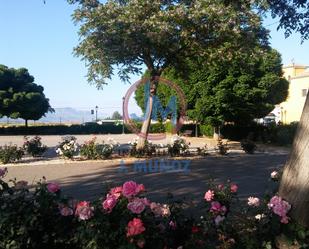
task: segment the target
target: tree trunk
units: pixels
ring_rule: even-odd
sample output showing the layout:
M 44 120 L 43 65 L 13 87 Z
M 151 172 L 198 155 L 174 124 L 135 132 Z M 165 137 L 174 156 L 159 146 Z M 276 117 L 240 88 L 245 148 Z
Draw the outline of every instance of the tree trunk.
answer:
M 309 94 L 306 100 L 301 119 L 298 126 L 293 145 L 291 153 L 289 159 L 285 165 L 279 190 L 279 195 L 283 198 L 287 200 L 292 206 L 291 212 L 291 216 L 302 225 L 309 227 L 309 217 L 308 213 L 309 203 Z
M 28 127 L 28 121 L 29 120 L 25 119 L 25 127 Z
M 147 111 L 145 110 L 148 114 L 143 123 L 140 134 L 137 146 L 137 149 L 141 149 L 144 148 L 145 144 L 145 142 L 147 139 L 151 122 L 152 111 L 153 107 L 153 96 L 156 94 L 158 82 L 156 75 L 154 75 L 152 74 L 150 85 L 150 91 L 149 95 L 148 104 L 146 108 L 148 107 L 148 109 Z

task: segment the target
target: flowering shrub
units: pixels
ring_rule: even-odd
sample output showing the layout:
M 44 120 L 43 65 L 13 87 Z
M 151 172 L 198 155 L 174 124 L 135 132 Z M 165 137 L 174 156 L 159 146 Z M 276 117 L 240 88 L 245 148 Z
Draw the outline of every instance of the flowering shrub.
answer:
M 137 149 L 138 139 L 139 138 L 136 138 L 132 140 L 134 141 L 130 141 L 129 144 L 131 145 L 130 154 L 131 156 L 138 157 L 151 156 L 155 154 L 156 152 L 156 145 L 154 145 L 151 141 L 147 140 L 145 142 L 145 146 L 141 149 Z
M 184 154 L 188 152 L 189 146 L 185 141 L 184 139 L 178 136 L 173 136 L 171 139 L 171 144 L 168 144 L 168 152 L 170 156 L 178 156 L 182 154 Z
M 23 149 L 29 154 L 33 156 L 34 157 L 40 156 L 47 150 L 47 146 L 43 145 L 41 141 L 41 137 L 37 136 L 36 136 L 29 140 L 29 137 L 25 136 L 24 139 Z
M 277 239 L 279 235 L 283 235 L 299 245 L 299 248 L 305 248 L 309 241 L 309 231 L 296 224 L 289 216 L 290 204 L 277 195 L 263 200 L 256 197 L 249 197 L 246 202 L 239 201 L 237 197 L 238 186 L 234 183 L 228 182 L 221 184 L 210 183 L 198 210 L 203 215 L 199 218 L 187 218 L 183 209 L 183 204 L 178 202 L 172 202 L 165 204 L 153 202 L 145 196 L 146 190 L 144 185 L 131 181 L 126 182 L 122 185 L 109 189 L 104 197 L 92 202 L 67 199 L 61 195 L 61 187 L 56 182 L 48 182 L 44 179 L 38 183 L 33 191 L 29 192 L 27 182 L 12 180 L 5 183 L 7 169 L 0 169 L 0 248 L 30 248 L 37 249 L 41 248 L 98 249 L 137 249 L 141 248 L 150 249 L 185 249 L 242 248 L 246 249 L 265 248 L 276 248 Z
M 56 150 L 56 153 L 60 156 L 66 158 L 72 159 L 74 156 L 78 151 L 78 145 L 76 142 L 76 137 L 72 136 L 64 136 L 66 137 L 62 137 L 62 142 L 60 142 Z
M 4 164 L 5 164 L 17 161 L 21 159 L 24 154 L 24 152 L 22 148 L 17 147 L 17 145 L 3 145 L 5 146 L 0 146 L 0 161 Z
M 81 146 L 80 151 L 81 156 L 85 157 L 87 159 L 93 159 L 91 160 L 98 159 L 107 158 L 111 156 L 116 146 L 118 146 L 118 144 L 112 139 L 108 139 L 109 144 L 108 142 L 107 144 L 103 142 L 103 144 L 97 144 L 96 141 L 96 137 L 95 137 L 88 141 L 87 141 Z

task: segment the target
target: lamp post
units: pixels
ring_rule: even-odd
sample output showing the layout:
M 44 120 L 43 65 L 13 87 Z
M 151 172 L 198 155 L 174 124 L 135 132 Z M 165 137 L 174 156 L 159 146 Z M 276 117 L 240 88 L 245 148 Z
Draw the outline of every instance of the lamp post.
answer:
M 122 100 L 122 122 L 123 120 L 122 129 L 122 134 L 125 134 L 124 125 L 124 105 L 125 97 L 123 97 Z
M 96 114 L 95 122 L 96 121 L 97 123 L 98 119 L 97 117 L 98 111 L 98 106 L 95 106 Z

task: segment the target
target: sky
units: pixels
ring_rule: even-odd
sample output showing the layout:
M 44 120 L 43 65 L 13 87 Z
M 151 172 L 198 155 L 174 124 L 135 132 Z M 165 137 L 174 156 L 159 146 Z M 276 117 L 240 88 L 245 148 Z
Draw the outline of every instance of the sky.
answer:
M 81 110 L 90 110 L 97 106 L 99 107 L 99 113 L 111 114 L 115 109 L 121 112 L 122 102 L 122 98 L 130 86 L 130 84 L 121 82 L 119 78 L 115 77 L 110 80 L 108 85 L 102 90 L 97 90 L 94 85 L 89 85 L 86 78 L 87 69 L 84 62 L 73 55 L 73 48 L 79 43 L 78 28 L 73 22 L 71 16 L 75 7 L 67 3 L 66 0 L 47 0 L 45 5 L 42 0 L 0 0 L 0 64 L 15 68 L 24 67 L 28 69 L 31 75 L 35 76 L 35 83 L 42 85 L 45 90 L 45 94 L 50 100 L 51 105 L 55 108 L 62 107 L 70 107 Z M 292 59 L 297 63 L 302 64 L 309 64 L 309 59 L 308 55 L 309 47 L 309 41 L 305 41 L 302 45 L 299 34 L 294 34 L 290 37 L 285 39 L 283 30 L 276 31 L 277 24 L 272 24 L 277 21 L 268 17 L 264 22 L 271 31 L 271 45 L 282 54 L 282 58 L 283 64 L 290 64 Z M 140 110 L 133 104 L 128 113 L 134 112 L 139 114 Z M 139 76 L 131 76 L 131 83 L 133 83 L 139 79 Z

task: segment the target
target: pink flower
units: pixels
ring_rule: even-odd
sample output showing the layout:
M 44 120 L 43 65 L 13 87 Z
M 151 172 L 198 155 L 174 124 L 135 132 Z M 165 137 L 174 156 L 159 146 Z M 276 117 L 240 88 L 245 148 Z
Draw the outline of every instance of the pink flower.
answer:
M 132 218 L 134 219 L 130 221 L 127 226 L 127 237 L 134 236 L 142 233 L 146 230 L 143 223 L 141 219 L 137 218 Z
M 238 190 L 238 186 L 235 184 L 231 184 L 230 189 L 232 193 L 236 193 Z
M 218 188 L 220 191 L 224 189 L 224 185 L 223 184 L 219 184 L 218 187 Z
M 204 198 L 205 200 L 209 202 L 213 200 L 214 196 L 214 191 L 210 190 L 209 190 L 205 193 Z
M 122 186 L 118 186 L 118 187 L 113 188 L 110 190 L 110 194 L 115 196 L 117 199 L 121 196 L 122 190 Z
M 249 197 L 248 200 L 248 205 L 251 206 L 258 207 L 260 204 L 260 199 L 256 197 Z
M 7 168 L 1 169 L 0 167 L 0 176 L 1 178 L 4 177 L 7 172 Z
M 172 230 L 176 230 L 177 226 L 176 222 L 172 221 L 169 222 L 169 226 Z
M 136 182 L 132 181 L 128 181 L 123 184 L 122 191 L 123 195 L 128 198 L 132 197 L 138 194 L 139 192 L 139 186 Z
M 60 186 L 56 183 L 52 182 L 48 184 L 47 187 L 48 191 L 51 193 L 55 193 L 59 191 L 60 190 Z
M 73 215 L 73 209 L 70 208 L 66 206 L 60 208 L 60 212 L 62 216 L 69 216 Z
M 222 206 L 220 211 L 223 216 L 227 211 L 227 208 L 224 206 Z
M 136 198 L 134 199 L 132 200 L 134 201 L 129 202 L 127 206 L 127 207 L 132 213 L 139 214 L 143 212 L 145 208 L 145 204 L 144 199 Z
M 143 184 L 139 184 L 138 187 L 138 191 L 141 192 L 145 192 L 145 186 Z
M 90 219 L 93 215 L 93 212 L 94 208 L 90 206 L 90 203 L 86 201 L 83 201 L 78 203 L 75 212 L 75 216 L 76 216 L 81 220 L 86 220 Z
M 218 213 L 221 212 L 221 207 L 222 207 L 220 203 L 216 201 L 212 201 L 214 202 L 211 202 L 211 205 L 210 212 Z
M 215 219 L 214 221 L 215 221 L 216 226 L 217 226 L 226 218 L 223 216 L 218 215 Z
M 150 208 L 156 217 L 160 216 L 165 217 L 171 216 L 169 215 L 171 214 L 170 211 L 169 206 L 165 204 L 162 205 L 162 204 L 152 202 L 150 205 Z
M 268 204 L 268 208 L 272 210 L 275 214 L 281 217 L 281 222 L 285 224 L 288 223 L 289 219 L 289 218 L 287 215 L 287 214 L 291 208 L 291 206 L 288 202 L 283 200 L 281 197 L 277 196 L 273 196 Z
M 137 246 L 140 248 L 144 248 L 145 244 L 145 240 L 143 239 L 139 239 L 137 242 Z
M 288 224 L 289 223 L 289 219 L 291 219 L 287 216 L 285 216 L 281 218 L 280 222 L 284 224 Z
M 117 202 L 117 197 L 115 195 L 109 194 L 108 193 L 106 200 L 103 201 L 102 205 L 104 210 L 108 212 L 109 214 L 115 206 Z

